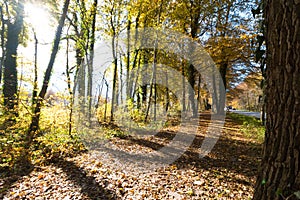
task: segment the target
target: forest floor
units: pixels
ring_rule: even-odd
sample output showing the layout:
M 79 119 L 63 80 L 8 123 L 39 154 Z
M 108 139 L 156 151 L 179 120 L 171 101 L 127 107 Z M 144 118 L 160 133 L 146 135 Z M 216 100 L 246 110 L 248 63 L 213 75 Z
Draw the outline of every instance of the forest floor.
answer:
M 15 175 L 0 180 L 1 193 L 0 199 L 123 199 L 167 199 L 251 199 L 261 153 L 261 143 L 243 134 L 240 130 L 241 124 L 228 116 L 222 130 L 222 134 L 211 152 L 205 158 L 199 158 L 198 150 L 201 145 L 211 117 L 208 113 L 201 115 L 196 137 L 187 151 L 173 163 L 167 166 L 149 170 L 141 171 L 129 164 L 117 165 L 117 160 L 108 155 L 105 151 L 89 151 L 72 158 L 59 158 L 44 166 L 34 166 L 33 170 L 22 176 Z M 111 144 L 115 145 L 120 151 L 135 151 L 144 154 L 161 148 L 173 139 L 177 127 L 171 127 L 164 130 L 156 135 L 143 138 L 131 136 L 122 139 L 118 138 L 110 139 Z

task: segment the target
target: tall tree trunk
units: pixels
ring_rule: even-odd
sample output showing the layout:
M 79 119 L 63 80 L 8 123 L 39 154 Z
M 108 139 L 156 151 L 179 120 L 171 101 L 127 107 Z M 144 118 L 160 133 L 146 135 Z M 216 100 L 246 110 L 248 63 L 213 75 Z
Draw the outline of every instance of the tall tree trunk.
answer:
M 95 40 L 96 22 L 96 18 L 97 14 L 96 10 L 97 8 L 98 2 L 99 1 L 95 0 L 94 1 L 92 9 L 92 14 L 91 12 L 92 18 L 91 35 L 89 39 L 90 39 L 89 46 L 89 50 L 88 69 L 88 89 L 87 93 L 88 101 L 88 117 L 89 125 L 91 125 L 91 121 L 92 115 L 91 117 L 92 111 L 92 96 L 93 84 L 92 86 L 93 78 L 93 66 L 94 52 Z
M 63 9 L 63 13 L 61 17 L 60 18 L 55 37 L 54 42 L 53 49 L 51 54 L 49 63 L 47 68 L 45 74 L 42 87 L 39 93 L 39 95 L 36 101 L 33 115 L 32 117 L 30 126 L 28 130 L 26 141 L 26 147 L 30 147 L 29 146 L 34 138 L 35 134 L 37 131 L 39 127 L 40 114 L 41 114 L 42 101 L 44 100 L 48 87 L 49 82 L 50 80 L 51 74 L 55 60 L 59 47 L 60 40 L 62 32 L 69 5 L 70 1 L 71 0 L 65 0 Z
M 281 199 L 297 199 L 295 193 L 300 191 L 300 95 L 299 91 L 300 85 L 299 77 L 300 71 L 300 30 L 299 26 L 300 22 L 300 5 L 299 1 L 289 0 L 264 0 L 265 10 L 265 15 L 267 31 L 266 37 L 267 55 L 266 104 L 267 118 L 265 140 L 263 150 L 263 156 L 255 189 L 254 200 Z
M 197 116 L 197 112 L 195 102 L 195 93 L 194 89 L 196 81 L 195 80 L 196 76 L 195 78 L 196 71 L 193 65 L 191 63 L 188 68 L 188 81 L 190 85 L 189 89 L 188 90 L 188 97 L 191 108 L 192 109 L 193 117 L 196 117 Z
M 112 122 L 114 121 L 114 117 L 115 105 L 116 100 L 117 78 L 117 68 L 118 66 L 117 55 L 115 47 L 116 46 L 115 43 L 116 38 L 115 34 L 112 39 L 112 43 L 113 59 L 113 68 L 114 66 L 113 73 L 113 82 L 112 93 L 111 108 L 111 112 L 110 121 Z
M 142 78 L 141 92 L 142 98 L 142 103 L 144 108 L 146 108 L 147 104 L 147 82 L 146 84 Z M 150 52 L 148 50 L 144 50 L 143 57 L 143 63 L 142 70 L 148 71 L 146 70 L 148 70 L 148 66 L 149 62 Z
M 4 104 L 10 113 L 17 114 L 15 108 L 18 104 L 17 99 L 18 86 L 17 73 L 17 49 L 20 42 L 19 38 L 21 32 L 23 28 L 24 8 L 24 2 L 20 0 L 17 5 L 16 11 L 16 15 L 14 23 L 8 22 L 7 25 L 7 33 L 6 50 L 6 54 L 4 62 L 4 83 L 3 88 Z
M 196 110 L 195 99 L 195 91 L 196 75 L 196 71 L 195 67 L 191 64 L 189 64 L 188 69 L 188 81 L 190 85 L 188 92 L 188 97 L 192 111 L 193 115 L 192 117 L 196 117 L 198 115 L 198 111 Z M 198 6 L 194 3 L 196 2 L 191 1 L 191 8 L 193 8 L 195 9 L 195 13 L 191 13 L 191 25 L 190 23 L 191 29 L 191 36 L 194 40 L 195 39 L 198 37 L 197 32 L 198 34 L 200 15 L 199 16 L 200 11 Z M 195 50 L 193 46 L 191 46 L 190 49 L 190 54 L 193 54 L 194 49 Z
M 219 101 L 217 109 L 217 113 L 220 114 L 224 114 L 225 103 L 226 97 L 226 89 L 227 81 L 226 77 L 228 66 L 228 61 L 224 59 L 220 65 L 219 69 L 220 75 L 222 79 L 219 83 L 220 84 L 219 88 L 222 88 L 222 85 L 224 85 L 225 92 L 220 92 L 219 95 L 220 95 L 218 99 L 219 99 Z
M 197 98 L 197 108 L 198 112 L 201 111 L 201 104 L 202 106 L 201 101 L 201 75 L 199 72 L 198 77 L 198 83 Z
M 182 115 L 185 115 L 186 111 L 186 92 L 185 77 L 185 64 L 186 63 L 182 62 L 182 103 L 181 101 L 182 105 Z
M 168 72 L 166 70 L 165 74 L 166 80 L 166 95 L 165 93 L 166 97 L 166 104 L 165 111 L 168 112 L 170 104 L 170 101 L 169 88 Z
M 72 125 L 73 121 L 72 120 L 73 112 L 74 98 L 73 91 L 71 85 L 71 72 L 69 64 L 69 47 L 70 49 L 69 37 L 67 37 L 66 55 L 66 70 L 67 82 L 67 86 L 70 98 L 69 107 L 69 113 L 68 132 L 70 137 L 72 138 Z M 68 33 L 69 29 L 67 32 L 67 35 L 69 35 Z
M 34 62 L 34 81 L 33 85 L 32 100 L 32 109 L 34 109 L 36 105 L 35 105 L 38 94 L 38 73 L 37 64 L 38 48 L 38 38 L 37 40 L 36 32 L 34 32 L 35 47 Z
M 131 22 L 129 14 L 128 15 L 127 33 L 127 50 L 126 71 L 127 76 L 126 77 L 126 99 L 127 99 L 131 98 L 130 87 L 129 83 L 130 77 L 130 47 L 131 33 L 130 35 L 131 27 Z
M 139 68 L 140 68 L 140 64 L 141 54 L 142 54 L 138 48 L 135 47 L 137 47 L 137 43 L 139 35 L 139 29 L 138 31 L 139 26 L 140 10 L 138 14 L 138 15 L 135 20 L 135 26 L 134 43 L 133 47 L 137 49 L 134 50 L 134 56 L 132 64 L 132 70 L 134 70 L 135 69 L 137 64 L 138 64 L 138 68 Z M 136 85 L 132 85 L 136 83 L 137 83 L 138 76 L 137 74 L 135 78 L 134 76 L 133 78 L 134 73 L 130 73 L 128 74 L 129 82 L 126 88 L 129 88 L 129 92 L 130 98 L 134 98 L 135 94 Z M 134 77 L 136 80 L 134 83 Z M 128 38 L 130 37 L 128 34 Z M 139 73 L 139 69 L 138 69 L 138 73 Z M 138 58 L 139 56 L 139 60 Z
M 1 4 L 0 8 L 0 12 L 1 28 L 1 47 L 2 53 L 0 63 L 0 84 L 2 81 L 2 77 L 3 67 L 5 55 L 5 22 L 3 12 L 3 7 Z

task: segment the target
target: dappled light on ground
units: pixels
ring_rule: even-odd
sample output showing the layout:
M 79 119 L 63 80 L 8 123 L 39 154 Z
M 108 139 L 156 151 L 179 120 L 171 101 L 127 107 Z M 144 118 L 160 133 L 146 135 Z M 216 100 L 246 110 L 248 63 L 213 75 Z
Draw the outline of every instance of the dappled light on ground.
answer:
M 199 125 L 197 129 L 197 134 L 192 144 L 185 153 L 169 166 L 141 172 L 136 170 L 133 165 L 124 166 L 122 162 L 118 163 L 118 157 L 99 151 L 90 151 L 72 158 L 63 158 L 53 159 L 47 166 L 36 167 L 27 176 L 17 177 L 8 184 L 6 179 L 2 179 L 0 183 L 2 188 L 0 198 L 11 199 L 33 198 L 66 199 L 185 199 L 248 199 L 252 197 L 261 148 L 260 143 L 246 136 L 240 130 L 240 124 L 227 117 L 221 136 L 210 154 L 200 160 L 199 155 L 199 149 L 205 136 L 207 127 L 211 122 L 211 117 L 209 113 L 200 114 Z M 178 126 L 166 128 L 154 136 L 140 137 L 133 135 L 122 138 L 111 138 L 110 142 L 115 145 L 116 150 L 126 152 L 137 152 L 144 154 L 158 150 L 170 142 L 175 136 Z

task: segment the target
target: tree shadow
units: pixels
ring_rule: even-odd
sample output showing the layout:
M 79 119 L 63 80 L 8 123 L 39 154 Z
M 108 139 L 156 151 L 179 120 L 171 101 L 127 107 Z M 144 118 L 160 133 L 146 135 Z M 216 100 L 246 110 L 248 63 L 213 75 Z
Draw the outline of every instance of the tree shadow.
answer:
M 0 199 L 3 199 L 7 192 L 13 184 L 19 180 L 23 177 L 29 175 L 34 169 L 34 167 L 30 161 L 29 157 L 26 150 L 23 152 L 21 152 L 21 154 L 16 160 L 11 168 L 7 167 L 1 167 L 0 170 Z
M 176 136 L 176 132 L 168 131 L 164 131 L 156 134 L 155 136 L 151 137 L 143 137 L 145 138 L 139 137 L 130 136 L 126 138 L 124 139 L 127 140 L 135 144 L 149 148 L 150 148 L 153 150 L 158 150 L 163 147 Z M 161 144 L 156 141 L 151 141 L 151 139 L 153 140 L 157 139 L 161 141 L 164 141 L 164 144 Z
M 225 171 L 241 175 L 245 177 L 252 178 L 256 177 L 261 157 L 262 145 L 257 142 L 253 142 L 249 140 L 244 140 L 240 138 L 236 137 L 228 137 L 226 130 L 235 131 L 237 130 L 230 128 L 231 125 L 239 125 L 241 122 L 233 122 L 230 118 L 226 118 L 226 127 L 222 128 L 225 132 L 221 136 L 210 153 L 203 158 L 199 158 L 199 150 L 204 139 L 204 136 L 200 135 L 197 135 L 189 149 L 174 163 L 179 169 L 185 169 L 192 168 L 196 171 L 200 172 L 204 169 L 210 171 Z M 254 183 L 246 180 L 225 175 L 224 179 L 225 178 L 231 179 L 232 181 L 240 183 L 246 185 L 253 185 Z M 210 116 L 206 116 L 208 121 Z
M 206 157 L 202 158 L 199 157 L 200 149 L 205 136 L 210 137 L 205 135 L 208 126 L 214 125 L 211 121 L 212 118 L 210 113 L 204 113 L 199 116 L 199 125 L 198 127 L 199 131 L 187 151 L 182 154 L 173 164 L 179 169 L 192 169 L 200 173 L 206 170 L 215 173 L 215 172 L 222 173 L 223 178 L 231 181 L 232 182 L 239 183 L 245 185 L 254 185 L 253 181 L 256 177 L 257 171 L 261 157 L 260 157 L 262 149 L 260 143 L 245 139 L 247 137 L 237 133 L 239 130 L 240 122 L 234 120 L 230 118 L 226 118 L 225 126 L 223 128 L 223 133 L 210 153 Z M 134 148 L 135 144 L 144 147 L 149 148 L 154 151 L 157 151 L 167 145 L 176 135 L 176 131 L 162 131 L 153 136 L 147 137 L 128 136 L 122 140 L 128 141 L 127 145 L 132 145 Z M 105 151 L 109 150 L 116 158 L 121 159 L 126 157 L 129 161 L 134 162 L 136 158 L 146 159 L 146 156 L 141 153 L 140 157 L 136 156 L 136 157 L 127 155 L 128 153 L 124 152 L 120 149 L 117 150 L 107 149 Z M 148 163 L 153 160 L 148 159 Z M 233 173 L 237 176 L 232 176 Z
M 209 155 L 203 158 L 199 157 L 200 150 L 205 134 L 197 134 L 193 142 L 190 147 L 182 156 L 178 158 L 174 164 L 180 169 L 192 168 L 200 171 L 202 169 L 208 170 L 217 169 L 222 169 L 251 178 L 256 176 L 257 170 L 259 165 L 261 152 L 262 151 L 261 144 L 239 138 L 229 137 L 230 134 L 239 130 L 235 127 L 240 124 L 240 122 L 236 122 L 226 117 L 226 125 L 223 129 L 224 132 L 221 136 Z M 130 136 L 124 139 L 131 142 L 130 143 L 136 144 L 145 147 L 150 148 L 155 151 L 163 147 L 176 136 L 176 132 L 162 131 L 153 137 L 153 139 Z M 205 132 L 205 131 L 211 122 L 211 114 L 205 113 L 200 115 L 199 122 L 199 129 Z M 162 139 L 167 143 L 158 143 L 156 139 Z M 238 182 L 243 182 L 243 184 L 251 184 L 245 182 L 242 180 L 235 180 Z M 231 131 L 228 136 L 226 131 Z
M 116 200 L 117 196 L 114 191 L 106 189 L 101 185 L 99 184 L 95 178 L 95 177 L 89 175 L 81 168 L 77 166 L 74 162 L 70 161 L 61 158 L 57 158 L 54 160 L 52 160 L 52 164 L 62 169 L 67 175 L 68 179 L 73 181 L 78 185 L 81 187 L 81 191 L 91 199 L 105 199 Z M 101 180 L 102 184 L 106 186 L 110 183 L 109 182 L 105 180 Z

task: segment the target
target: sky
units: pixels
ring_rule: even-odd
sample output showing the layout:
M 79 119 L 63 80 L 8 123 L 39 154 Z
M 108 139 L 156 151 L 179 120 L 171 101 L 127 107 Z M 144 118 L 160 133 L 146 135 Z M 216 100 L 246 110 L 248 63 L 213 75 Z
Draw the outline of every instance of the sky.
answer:
M 35 42 L 33 35 L 33 32 L 35 32 L 38 40 L 38 53 L 37 60 L 38 66 L 39 86 L 41 86 L 43 81 L 44 73 L 47 67 L 49 62 L 53 44 L 54 37 L 58 22 L 56 20 L 48 11 L 43 8 L 38 6 L 38 4 L 25 4 L 25 22 L 29 25 L 28 32 L 29 38 L 26 46 L 19 45 L 18 49 L 20 62 L 19 69 L 19 76 L 23 73 L 23 77 L 28 79 L 32 81 L 33 79 L 34 62 Z M 66 76 L 62 74 L 65 70 L 66 62 L 66 57 L 65 48 L 60 48 L 56 58 L 50 83 L 49 90 L 57 92 L 64 92 L 67 86 L 66 81 Z M 27 88 L 29 87 L 30 92 L 32 85 L 25 82 L 20 83 Z M 62 40 L 60 44 L 63 44 Z

